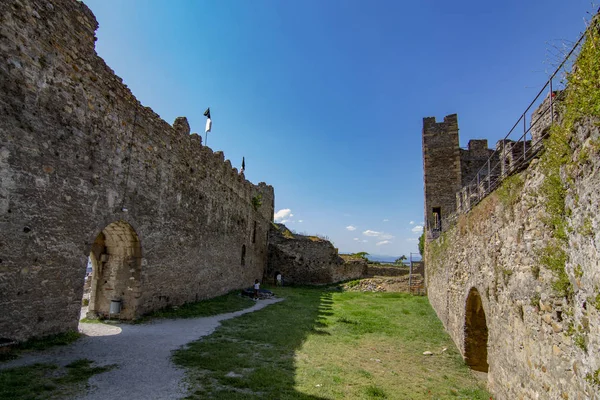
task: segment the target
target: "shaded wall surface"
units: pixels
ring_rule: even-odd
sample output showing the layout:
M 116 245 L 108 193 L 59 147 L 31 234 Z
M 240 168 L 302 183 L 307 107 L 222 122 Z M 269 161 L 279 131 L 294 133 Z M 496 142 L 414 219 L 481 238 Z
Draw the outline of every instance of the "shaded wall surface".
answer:
M 285 283 L 302 284 L 327 284 L 357 278 L 366 273 L 367 267 L 366 260 L 358 258 L 345 258 L 340 257 L 337 250 L 330 241 L 314 236 L 309 236 L 294 234 L 281 224 L 272 224 L 269 233 L 269 243 L 268 264 L 264 278 L 271 281 L 277 272 L 281 273 Z
M 124 271 L 123 275 L 135 283 L 121 285 L 116 297 L 135 300 L 134 316 L 163 307 L 215 296 L 250 284 L 262 274 L 267 260 L 267 233 L 273 213 L 274 195 L 272 186 L 250 184 L 223 156 L 202 145 L 199 135 L 189 135 L 189 126 L 183 117 L 172 126 L 140 102 L 95 52 L 94 46 L 97 23 L 92 13 L 83 3 L 72 0 L 5 0 L 0 3 L 0 307 L 0 338 L 20 340 L 77 328 L 87 259 L 99 234 L 114 222 L 132 227 L 129 236 L 139 240 L 139 246 L 120 246 L 118 232 L 110 239 L 134 272 Z
M 565 203 L 567 244 L 565 248 L 565 258 L 561 258 L 548 225 L 551 221 L 542 188 L 547 181 L 542 163 L 535 159 L 526 171 L 510 178 L 497 190 L 466 214 L 459 217 L 457 223 L 437 239 L 426 243 L 425 259 L 428 296 L 439 317 L 468 362 L 474 369 L 483 370 L 489 365 L 488 382 L 495 399 L 596 399 L 600 390 L 600 238 L 600 217 L 597 210 L 600 199 L 600 160 L 597 156 L 597 145 L 600 141 L 599 121 L 586 121 L 577 125 L 570 143 L 572 154 L 562 169 L 564 182 L 568 182 Z M 549 267 L 548 260 L 554 260 L 554 267 Z M 566 274 L 560 281 L 560 270 Z

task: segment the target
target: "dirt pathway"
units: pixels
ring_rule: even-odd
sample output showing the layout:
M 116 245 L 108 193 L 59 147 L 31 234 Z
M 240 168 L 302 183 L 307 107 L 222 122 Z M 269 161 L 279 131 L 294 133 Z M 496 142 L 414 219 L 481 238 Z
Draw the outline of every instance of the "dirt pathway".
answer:
M 203 336 L 209 335 L 219 326 L 221 321 L 237 317 L 250 312 L 256 311 L 284 299 L 268 299 L 259 301 L 253 306 L 245 310 L 209 317 L 191 319 L 159 320 L 147 324 L 133 325 L 80 324 L 79 329 L 85 336 L 71 345 L 59 347 L 37 353 L 31 353 L 11 362 L 0 364 L 0 369 L 28 365 L 34 363 L 52 363 L 64 366 L 75 360 L 85 358 L 92 360 L 98 365 L 118 364 L 117 368 L 91 377 L 89 381 L 91 388 L 87 393 L 81 394 L 76 398 L 89 400 L 115 398 L 132 399 L 178 399 L 185 396 L 184 370 L 175 366 L 170 359 L 172 351 Z

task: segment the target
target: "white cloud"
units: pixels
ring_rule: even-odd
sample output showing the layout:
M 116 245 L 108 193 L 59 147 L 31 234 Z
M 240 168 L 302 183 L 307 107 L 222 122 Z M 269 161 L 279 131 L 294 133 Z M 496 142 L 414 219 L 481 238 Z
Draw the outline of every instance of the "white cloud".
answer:
M 368 236 L 373 236 L 375 237 L 381 235 L 381 232 L 374 231 L 370 230 L 367 230 L 363 232 L 363 235 Z
M 363 232 L 363 235 L 373 237 L 378 237 L 385 240 L 392 239 L 394 238 L 394 236 L 390 234 L 387 233 L 370 230 L 367 230 Z
M 424 225 L 424 222 L 419 222 L 419 225 Z
M 421 225 L 417 225 L 411 229 L 412 232 L 417 233 L 422 233 L 423 231 L 423 226 Z
M 284 223 L 288 221 L 289 217 L 293 216 L 290 209 L 281 209 L 274 214 L 274 221 Z
M 410 225 L 413 225 L 415 222 L 416 221 L 410 221 Z
M 358 241 L 360 239 L 356 238 L 353 238 L 354 241 Z
M 347 230 L 352 231 L 356 230 L 356 227 L 355 227 L 351 225 L 350 225 L 346 227 Z
M 299 223 L 302 223 L 304 221 L 302 220 L 298 220 Z
M 391 243 L 389 240 L 383 240 L 385 241 L 378 242 L 377 241 L 376 246 L 379 246 Z
M 369 242 L 367 241 L 369 240 L 363 240 L 360 242 L 365 243 Z
M 383 219 L 383 222 L 389 222 L 389 219 Z

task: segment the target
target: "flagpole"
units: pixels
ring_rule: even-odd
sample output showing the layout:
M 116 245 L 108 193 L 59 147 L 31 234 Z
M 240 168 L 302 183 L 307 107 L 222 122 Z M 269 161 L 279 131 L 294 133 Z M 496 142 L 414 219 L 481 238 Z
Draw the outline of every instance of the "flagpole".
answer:
M 205 146 L 207 146 L 207 142 L 208 132 L 206 132 L 205 139 Z

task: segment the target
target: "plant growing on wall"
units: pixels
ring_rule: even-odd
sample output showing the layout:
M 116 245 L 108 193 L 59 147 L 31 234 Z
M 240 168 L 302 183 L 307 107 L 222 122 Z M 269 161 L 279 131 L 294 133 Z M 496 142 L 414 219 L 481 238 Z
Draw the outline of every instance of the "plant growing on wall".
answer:
M 262 195 L 260 194 L 258 194 L 252 198 L 252 205 L 255 211 L 259 211 L 258 210 L 262 204 Z
M 597 16 L 592 22 L 586 34 L 586 40 L 583 46 L 571 73 L 567 76 L 568 83 L 561 104 L 563 119 L 560 125 L 554 125 L 545 144 L 545 151 L 541 158 L 541 167 L 545 178 L 540 190 L 545 200 L 545 206 L 548 217 L 545 223 L 551 228 L 554 241 L 541 251 L 541 260 L 543 265 L 552 271 L 555 276 L 553 287 L 559 294 L 568 297 L 572 294 L 573 288 L 565 269 L 568 258 L 566 253 L 569 209 L 565 206 L 565 202 L 568 190 L 572 184 L 572 178 L 568 175 L 576 169 L 576 164 L 573 160 L 572 142 L 576 139 L 573 134 L 577 122 L 587 117 L 600 118 L 600 61 L 600 22 Z

